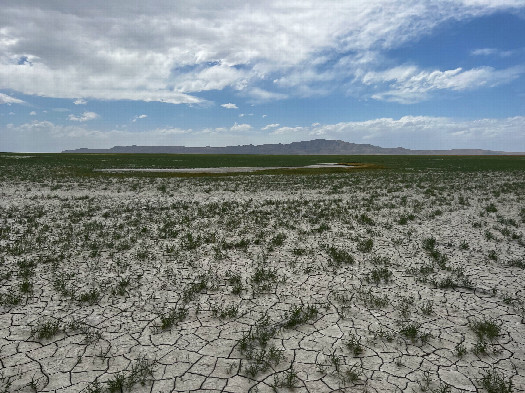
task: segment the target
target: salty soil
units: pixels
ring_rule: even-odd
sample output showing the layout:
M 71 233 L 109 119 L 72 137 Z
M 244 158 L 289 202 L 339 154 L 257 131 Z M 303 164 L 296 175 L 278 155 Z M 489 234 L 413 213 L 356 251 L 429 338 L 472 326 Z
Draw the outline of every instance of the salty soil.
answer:
M 171 179 L 107 177 L 33 181 L 7 180 L 0 188 L 0 391 L 27 392 L 186 392 L 357 391 L 380 392 L 496 392 L 525 391 L 525 175 L 524 171 L 469 173 L 425 172 L 397 173 L 378 171 L 314 176 L 249 176 Z

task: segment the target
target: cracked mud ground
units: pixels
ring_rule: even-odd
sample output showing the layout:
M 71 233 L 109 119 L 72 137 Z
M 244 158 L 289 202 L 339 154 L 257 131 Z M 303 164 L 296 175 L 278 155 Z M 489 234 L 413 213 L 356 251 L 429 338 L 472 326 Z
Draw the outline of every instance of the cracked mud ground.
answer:
M 293 391 L 300 392 L 356 391 L 499 392 L 525 392 L 525 173 L 491 171 L 482 173 L 355 173 L 313 176 L 247 176 L 208 178 L 118 178 L 29 180 L 7 179 L 0 190 L 0 391 L 41 392 L 248 392 Z

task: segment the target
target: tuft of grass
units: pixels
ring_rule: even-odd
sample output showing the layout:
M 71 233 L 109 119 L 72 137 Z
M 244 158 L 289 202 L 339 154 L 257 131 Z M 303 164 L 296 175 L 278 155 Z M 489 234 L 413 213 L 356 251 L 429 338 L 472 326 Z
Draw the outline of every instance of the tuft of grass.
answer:
M 483 375 L 479 382 L 484 389 L 489 393 L 511 393 L 513 390 L 513 382 L 509 379 L 507 380 L 505 376 L 494 369 L 490 369 Z
M 338 267 L 349 264 L 354 264 L 355 261 L 352 255 L 345 250 L 341 249 L 332 246 L 327 249 L 328 254 L 330 258 L 330 265 Z
M 274 389 L 279 388 L 294 389 L 297 384 L 298 384 L 299 380 L 298 376 L 292 364 L 289 369 L 284 372 L 281 380 L 277 375 L 274 377 L 274 381 L 273 385 Z
M 369 238 L 359 241 L 358 240 L 357 249 L 357 250 L 361 252 L 368 253 L 372 251 L 373 245 L 373 239 Z
M 228 272 L 227 273 L 227 280 L 228 284 L 232 286 L 232 293 L 236 295 L 242 294 L 243 288 L 241 275 Z
M 424 315 L 431 315 L 434 311 L 433 307 L 433 303 L 431 300 L 427 300 L 421 307 L 420 305 L 420 309 Z
M 86 304 L 92 305 L 96 303 L 100 298 L 100 293 L 97 289 L 93 288 L 88 291 L 80 294 L 77 298 L 77 300 L 83 303 L 88 303 Z
M 492 341 L 498 338 L 501 334 L 501 326 L 496 320 L 485 318 L 481 320 L 475 320 L 469 324 L 471 330 L 473 331 L 480 341 L 485 341 L 485 339 Z
M 318 310 L 316 306 L 310 305 L 306 307 L 302 306 L 296 306 L 294 305 L 289 312 L 286 313 L 284 322 L 283 322 L 282 326 L 286 328 L 294 328 L 295 326 L 303 324 L 314 318 L 318 315 Z
M 485 207 L 485 211 L 488 213 L 497 212 L 498 210 L 496 206 L 495 207 L 494 203 L 491 203 Z
M 252 275 L 251 280 L 253 286 L 255 290 L 260 291 L 266 291 L 271 289 L 278 281 L 279 277 L 276 269 L 267 268 L 259 264 Z
M 363 225 L 368 225 L 372 226 L 376 224 L 375 223 L 374 220 L 365 213 L 361 213 L 357 218 L 358 223 L 362 224 Z
M 364 349 L 360 342 L 360 338 L 350 333 L 348 341 L 346 343 L 346 347 L 352 352 L 354 356 L 358 356 L 362 354 L 364 351 Z
M 188 314 L 188 310 L 185 308 L 172 308 L 166 313 L 160 316 L 160 323 L 159 328 L 163 331 L 169 330 L 176 325 L 181 322 L 186 318 Z
M 48 319 L 42 321 L 36 326 L 31 329 L 31 335 L 39 340 L 45 340 L 50 339 L 60 332 L 60 322 L 57 320 L 52 320 Z
M 393 274 L 388 268 L 384 267 L 380 268 L 376 268 L 369 272 L 365 278 L 367 282 L 372 282 L 376 284 L 381 284 L 379 283 L 384 282 L 386 284 L 390 282 Z

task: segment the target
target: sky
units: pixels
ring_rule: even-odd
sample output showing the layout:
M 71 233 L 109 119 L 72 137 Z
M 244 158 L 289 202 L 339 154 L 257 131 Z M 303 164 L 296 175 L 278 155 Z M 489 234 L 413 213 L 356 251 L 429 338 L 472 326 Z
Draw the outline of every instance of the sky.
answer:
M 155 145 L 220 146 L 246 144 L 285 143 L 323 138 L 388 147 L 419 149 L 477 148 L 525 153 L 525 0 L 290 0 L 286 1 L 234 0 L 157 0 L 142 2 L 127 0 L 76 2 L 63 0 L 29 1 L 0 0 L 0 151 L 25 152 L 54 152 L 78 148 L 109 148 L 116 145 Z

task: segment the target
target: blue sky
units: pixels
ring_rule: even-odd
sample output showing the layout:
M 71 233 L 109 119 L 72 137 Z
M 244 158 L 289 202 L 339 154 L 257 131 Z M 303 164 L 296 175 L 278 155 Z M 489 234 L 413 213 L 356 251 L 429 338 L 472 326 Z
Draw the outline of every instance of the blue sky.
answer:
M 283 143 L 320 138 L 420 149 L 478 148 L 509 151 L 525 151 L 525 2 L 521 0 L 438 0 L 432 2 L 412 0 L 298 1 L 261 1 L 156 0 L 139 6 L 129 1 L 68 2 L 56 0 L 38 2 L 22 0 L 1 5 L 0 14 L 0 151 L 51 152 L 82 147 L 107 148 L 116 145 L 182 145 L 191 146 Z

